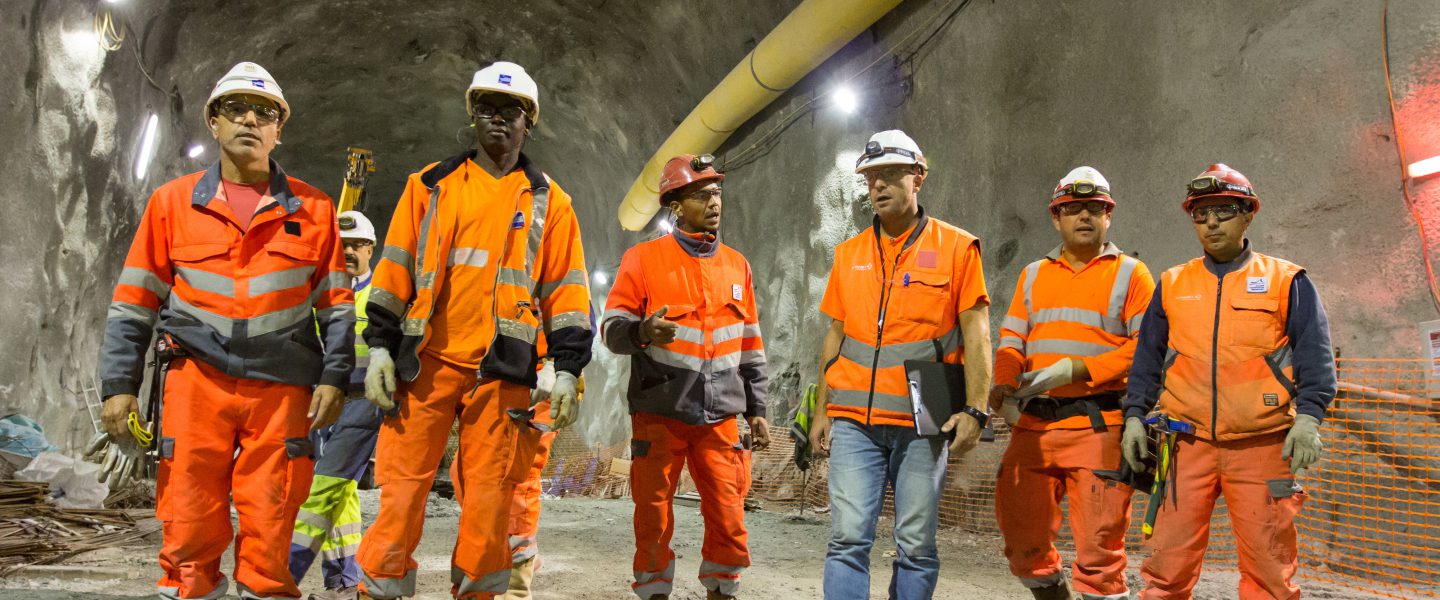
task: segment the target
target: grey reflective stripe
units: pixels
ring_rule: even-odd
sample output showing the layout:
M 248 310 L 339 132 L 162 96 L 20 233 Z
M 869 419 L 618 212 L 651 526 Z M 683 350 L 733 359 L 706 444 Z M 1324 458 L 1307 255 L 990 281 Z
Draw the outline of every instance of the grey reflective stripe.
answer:
M 249 295 L 254 296 L 302 286 L 307 284 L 315 270 L 315 266 L 304 266 L 269 273 L 249 278 Z M 348 280 L 350 275 L 342 272 Z M 346 281 L 346 287 L 350 286 Z
M 408 570 L 403 578 L 394 579 L 386 578 L 377 579 L 372 577 L 362 569 L 360 573 L 362 581 L 365 586 L 367 594 L 375 598 L 399 598 L 403 596 L 413 596 L 415 592 L 416 570 L 412 569 Z
M 1128 600 L 1130 597 L 1128 593 L 1113 594 L 1107 595 L 1103 594 L 1081 593 L 1080 596 L 1082 600 Z
M 107 311 L 107 319 L 125 319 L 140 322 L 148 327 L 154 324 L 158 317 L 157 312 L 142 306 L 124 302 L 114 301 L 110 305 Z
M 746 567 L 740 566 L 733 566 L 720 564 L 706 560 L 702 560 L 699 569 L 699 574 L 702 576 L 713 573 L 732 574 L 738 574 L 744 571 Z
M 870 406 L 875 409 L 912 414 L 913 408 L 910 399 L 906 396 L 893 395 L 875 392 L 873 405 L 869 400 L 869 391 L 835 389 L 828 392 L 828 400 L 830 404 L 862 408 Z
M 745 328 L 745 323 L 736 323 L 731 325 L 720 327 L 712 330 L 711 335 L 712 343 L 717 344 L 737 338 L 743 335 Z
M 1029 341 L 1026 346 L 1027 355 L 1032 356 L 1040 354 L 1056 354 L 1081 357 L 1096 356 L 1115 350 L 1116 346 L 1061 339 L 1040 339 Z
M 554 281 L 542 282 L 539 287 L 539 299 L 543 301 L 547 299 L 560 288 L 564 286 L 580 286 L 585 287 L 588 283 L 588 276 L 584 270 L 569 270 L 566 275 L 559 280 Z
M 998 348 L 1013 348 L 1019 351 L 1023 354 L 1025 351 L 1025 342 L 1020 338 L 1008 335 L 1002 335 L 1000 338 Z
M 738 367 L 741 361 L 741 352 L 734 352 L 714 357 L 710 362 L 712 373 L 729 370 Z
M 520 536 L 509 536 L 508 541 L 512 550 L 522 548 L 534 544 L 536 540 L 532 537 Z
M 1285 389 L 1292 399 L 1298 396 L 1298 388 L 1293 379 L 1284 373 L 1284 369 L 1292 367 L 1292 350 L 1287 343 L 1263 358 L 1277 380 Z
M 545 319 L 545 329 L 547 334 L 557 330 L 569 327 L 579 327 L 587 331 L 591 330 L 591 324 L 590 315 L 585 312 L 568 312 L 556 314 Z
M 533 544 L 512 550 L 512 564 L 522 563 L 538 555 L 538 546 Z
M 884 369 L 900 366 L 907 360 L 936 360 L 935 341 L 940 343 L 942 353 L 947 355 L 961 348 L 962 339 L 960 329 L 956 327 L 936 340 L 924 340 L 886 345 L 880 348 L 878 362 L 875 357 L 875 349 L 869 344 L 847 335 L 841 349 L 841 356 L 866 368 Z
M 299 530 L 294 530 L 292 534 L 291 545 L 303 547 L 308 549 L 313 552 L 318 551 L 325 541 L 325 535 L 317 537 L 312 536 Z
M 235 297 L 234 286 L 234 280 L 229 277 L 197 269 L 176 265 L 174 268 L 178 276 L 183 279 L 192 287 L 198 290 L 231 298 Z
M 400 266 L 408 273 L 413 274 L 414 268 L 414 258 L 409 252 L 402 248 L 397 246 L 386 244 L 381 251 L 381 260 L 388 260 Z
M 1119 336 L 1126 336 L 1125 325 L 1121 320 L 1111 320 L 1097 311 L 1070 307 L 1041 309 L 1033 312 L 1030 316 L 1030 322 L 1037 325 L 1054 322 L 1069 322 L 1100 329 L 1108 333 Z
M 672 590 L 675 565 L 673 558 L 662 572 L 632 571 L 636 583 L 632 586 L 634 592 L 642 598 L 647 598 L 655 594 L 668 594 Z
M 335 526 L 331 531 L 332 538 L 341 538 L 352 535 L 362 533 L 363 529 L 361 522 L 351 522 Z
M 401 321 L 403 335 L 418 336 L 423 335 L 427 324 L 428 319 L 420 318 L 408 318 Z
M 677 340 L 681 340 L 697 344 L 704 344 L 704 333 L 702 330 L 682 325 L 676 325 L 675 336 Z
M 699 570 L 699 578 L 707 589 L 713 589 L 720 594 L 726 596 L 734 596 L 739 590 L 739 574 L 744 571 L 744 567 L 730 566 L 702 560 Z
M 1127 335 L 1133 337 L 1139 332 L 1143 322 L 1144 311 L 1137 314 L 1127 322 Z
M 700 358 L 671 351 L 655 345 L 651 345 L 645 349 L 645 353 L 653 360 L 664 365 L 696 372 L 702 372 L 705 361 Z
M 198 308 L 188 303 L 178 295 L 173 295 L 170 299 L 170 308 L 180 315 L 195 319 L 214 330 L 222 336 L 228 338 L 233 337 L 232 319 Z M 299 308 L 308 313 L 310 307 L 306 304 Z
M 1059 585 L 1063 580 L 1063 572 L 1057 572 L 1050 575 L 1038 577 L 1021 577 L 1020 581 L 1024 587 L 1031 589 L 1044 588 Z
M 1033 292 L 1032 294 L 1033 284 L 1038 276 L 1038 271 L 1043 261 L 1036 261 L 1031 263 L 1025 268 L 1022 286 L 1023 292 L 1023 300 L 1027 316 L 1033 312 Z
M 438 199 L 441 193 L 442 186 L 438 183 L 431 190 L 427 210 L 421 221 L 417 243 L 417 251 L 414 271 L 411 278 L 415 281 L 416 287 L 429 287 L 421 285 L 421 279 L 419 275 L 425 271 L 426 248 L 428 244 L 428 236 L 438 205 Z
M 170 294 L 171 285 L 167 284 L 151 271 L 142 268 L 132 267 L 124 267 L 117 283 L 139 287 L 152 292 L 162 301 Z
M 639 321 L 643 320 L 643 316 L 619 309 L 608 309 L 603 312 L 601 320 L 602 323 L 612 318 L 620 318 L 629 321 Z
M 353 304 L 342 304 L 331 307 L 315 310 L 315 317 L 322 323 L 335 319 L 342 319 L 354 322 L 354 308 Z
M 216 586 L 212 591 L 205 595 L 200 597 L 193 597 L 186 600 L 219 600 L 227 595 L 229 591 L 229 579 L 222 574 Z M 166 586 L 160 586 L 156 585 L 156 590 L 159 597 L 166 600 L 181 600 L 178 587 Z M 246 593 L 242 586 L 241 594 Z
M 335 271 L 329 273 L 321 279 L 320 283 L 311 293 L 316 293 L 328 291 L 336 289 L 351 289 L 352 285 L 352 278 L 346 271 Z
M 499 269 L 497 284 L 506 284 L 520 287 L 525 289 L 528 293 L 530 289 L 531 279 L 529 275 L 525 272 L 520 270 L 503 267 Z
M 247 319 L 246 335 L 251 338 L 275 332 L 288 327 L 306 323 L 312 319 L 312 302 L 306 301 L 291 307 L 275 311 Z M 353 305 L 341 305 L 334 308 L 349 307 L 353 322 Z
M 529 325 L 522 322 L 503 318 L 496 318 L 497 330 L 497 334 L 523 341 L 531 345 L 536 344 L 537 334 L 537 330 Z
M 485 267 L 488 263 L 488 249 L 480 248 L 452 248 L 447 261 L 447 266 L 465 266 L 479 268 Z
M 297 521 L 304 523 L 323 530 L 329 530 L 333 525 L 333 521 L 327 517 L 305 510 L 300 510 L 297 515 Z
M 451 573 L 452 582 L 455 586 L 454 594 L 457 598 L 470 594 L 482 593 L 503 594 L 507 592 L 510 575 L 510 568 L 485 574 L 479 580 L 474 580 L 457 567 L 452 566 Z
M 1139 260 L 1122 254 L 1119 259 L 1120 264 L 1110 293 L 1108 307 L 1106 315 L 1109 321 L 1124 325 L 1123 312 L 1130 282 Z M 1127 335 L 1123 330 L 1117 335 Z
M 322 549 L 321 554 L 322 560 L 334 561 L 355 556 L 358 550 L 359 542 Z
M 1028 334 L 1030 325 L 1028 320 L 1023 319 L 1009 315 L 1006 315 L 1002 321 L 1002 327 L 1015 332 L 1023 336 Z
M 405 312 L 405 303 L 392 293 L 382 288 L 372 286 L 368 301 L 369 304 L 374 304 L 388 311 L 396 316 L 402 316 Z
M 538 190 L 532 189 L 532 213 L 525 250 L 525 260 L 524 267 L 527 274 L 535 273 L 535 257 L 539 254 L 543 238 L 544 226 L 548 212 L 548 200 L 549 188 L 545 187 Z
M 745 324 L 743 333 L 744 337 L 751 338 L 757 338 L 761 337 L 761 326 L 757 323 L 751 323 L 749 324 Z
M 757 364 L 766 363 L 767 361 L 766 355 L 763 349 L 756 349 L 754 350 L 742 350 L 740 354 L 740 364 Z

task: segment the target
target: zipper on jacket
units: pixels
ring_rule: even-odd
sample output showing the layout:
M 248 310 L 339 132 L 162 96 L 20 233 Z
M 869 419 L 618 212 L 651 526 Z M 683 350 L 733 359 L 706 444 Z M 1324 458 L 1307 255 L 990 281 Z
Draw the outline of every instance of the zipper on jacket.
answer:
M 1217 297 L 1215 305 L 1214 325 L 1212 335 L 1212 377 L 1211 381 L 1212 393 L 1212 418 L 1211 431 L 1212 441 L 1218 441 L 1218 335 L 1220 323 L 1220 313 L 1223 296 L 1223 282 L 1224 276 L 1219 276 L 1217 283 Z

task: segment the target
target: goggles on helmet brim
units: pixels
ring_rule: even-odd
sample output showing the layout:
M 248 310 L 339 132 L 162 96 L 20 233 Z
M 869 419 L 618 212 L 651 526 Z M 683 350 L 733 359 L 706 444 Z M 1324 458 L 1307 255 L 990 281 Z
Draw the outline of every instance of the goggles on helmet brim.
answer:
M 1188 196 L 1192 198 L 1202 196 L 1218 194 L 1224 192 L 1234 192 L 1250 197 L 1255 197 L 1253 189 L 1248 186 L 1227 182 L 1213 176 L 1202 176 L 1191 181 L 1187 186 Z
M 1089 181 L 1080 180 L 1065 185 L 1056 190 L 1052 196 L 1052 199 L 1057 199 L 1068 195 L 1077 198 L 1083 198 L 1099 196 L 1109 196 L 1110 192 L 1109 187 Z

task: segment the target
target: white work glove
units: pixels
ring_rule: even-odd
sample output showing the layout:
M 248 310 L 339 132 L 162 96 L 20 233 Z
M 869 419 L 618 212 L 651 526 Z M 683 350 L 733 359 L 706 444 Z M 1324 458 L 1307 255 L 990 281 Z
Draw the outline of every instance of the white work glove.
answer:
M 145 451 L 132 436 L 126 435 L 118 439 L 104 432 L 98 432 L 89 443 L 84 454 L 91 460 L 102 465 L 96 479 L 112 489 L 117 489 L 133 481 L 143 479 L 146 463 L 144 455 Z M 157 438 L 154 443 L 160 443 Z
M 566 427 L 574 422 L 578 414 L 578 403 L 577 380 L 575 375 L 567 371 L 560 371 L 555 373 L 555 380 L 549 396 L 551 401 L 550 413 L 552 420 L 552 429 L 557 431 Z
M 553 361 L 545 361 L 543 366 L 537 374 L 537 381 L 535 389 L 532 390 L 530 406 L 533 407 L 551 397 L 552 390 L 556 382 L 557 377 Z
M 382 347 L 371 347 L 369 355 L 370 360 L 365 377 L 365 395 L 370 402 L 384 411 L 388 411 L 394 408 L 393 395 L 396 389 L 395 367 L 394 362 L 388 351 Z
M 1124 459 L 1131 467 L 1134 472 L 1139 473 L 1147 471 L 1143 461 L 1150 457 L 1147 439 L 1147 428 L 1141 418 L 1132 416 L 1126 419 L 1122 437 L 1122 452 Z
M 1019 382 L 1022 386 L 1015 392 L 1015 397 L 1022 399 L 1032 398 L 1056 388 L 1072 383 L 1074 379 L 1074 366 L 1072 360 L 1068 358 L 1064 358 L 1045 368 L 1027 372 L 1020 375 Z
M 1005 398 L 999 411 L 999 414 L 1008 425 L 1013 428 L 1018 424 L 1022 413 L 1020 405 L 1020 398 L 1010 396 Z
M 1312 416 L 1304 414 L 1297 414 L 1295 421 L 1285 439 L 1282 451 L 1282 458 L 1289 460 L 1289 467 L 1292 474 L 1297 474 L 1301 470 L 1309 467 L 1319 460 L 1323 449 L 1323 445 L 1318 432 L 1320 421 Z

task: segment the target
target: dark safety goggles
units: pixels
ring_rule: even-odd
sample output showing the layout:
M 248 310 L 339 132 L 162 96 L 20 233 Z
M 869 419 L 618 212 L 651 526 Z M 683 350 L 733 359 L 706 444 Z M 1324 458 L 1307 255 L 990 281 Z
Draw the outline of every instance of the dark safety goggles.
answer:
M 1191 209 L 1190 214 L 1194 223 L 1199 224 L 1207 223 L 1210 215 L 1214 215 L 1218 222 L 1225 222 L 1231 220 L 1248 211 L 1238 203 L 1228 203 L 1201 207 L 1196 207 Z
M 1213 176 L 1203 176 L 1193 180 L 1186 186 L 1190 197 L 1227 192 L 1234 192 L 1249 196 L 1254 197 L 1253 190 L 1247 186 L 1227 182 Z
M 220 115 L 233 122 L 241 122 L 249 112 L 255 112 L 257 124 L 266 125 L 276 123 L 281 117 L 281 110 L 275 107 L 256 104 L 238 99 L 229 99 L 219 103 L 217 110 Z
M 896 154 L 907 157 L 919 163 L 923 164 L 921 155 L 915 152 L 902 148 L 883 146 L 878 141 L 869 141 L 865 146 L 863 155 L 856 161 L 857 169 L 864 161 L 881 157 L 888 153 Z
M 487 104 L 476 104 L 474 108 L 476 118 L 481 119 L 489 119 L 494 117 L 498 114 L 504 121 L 514 121 L 526 114 L 525 106 L 517 104 L 512 104 L 501 107 L 492 106 Z
M 692 171 L 697 173 L 714 168 L 715 162 L 715 157 L 710 154 L 701 154 L 692 158 L 690 164 Z
M 1052 199 L 1057 199 L 1063 196 L 1069 195 L 1073 197 L 1091 197 L 1099 195 L 1109 195 L 1110 191 L 1108 187 L 1097 184 L 1093 182 L 1080 180 L 1065 185 L 1054 192 Z
M 1096 216 L 1102 215 L 1109 211 L 1110 207 L 1109 203 L 1099 200 L 1089 200 L 1087 201 L 1076 201 L 1068 202 L 1056 206 L 1054 210 L 1058 214 L 1066 216 L 1073 216 L 1078 215 L 1082 212 L 1086 212 Z

